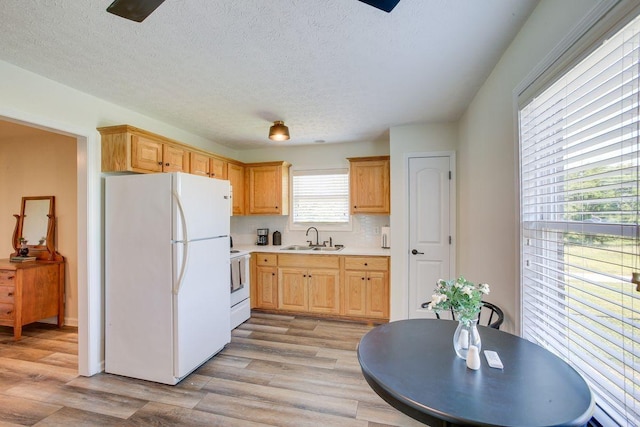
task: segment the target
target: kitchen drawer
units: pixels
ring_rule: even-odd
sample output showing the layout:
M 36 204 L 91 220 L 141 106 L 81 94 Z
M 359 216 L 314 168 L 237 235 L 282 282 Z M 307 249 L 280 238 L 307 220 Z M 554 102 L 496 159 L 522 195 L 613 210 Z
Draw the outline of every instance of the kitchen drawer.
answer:
M 13 319 L 14 317 L 14 304 L 10 303 L 0 303 L 0 319 Z
M 12 285 L 15 283 L 15 279 L 16 271 L 12 270 L 0 270 L 0 285 Z
M 339 269 L 339 257 L 334 255 L 315 255 L 287 254 L 280 254 L 278 266 L 281 267 L 291 267 L 314 268 L 322 268 Z
M 277 254 L 263 253 L 256 253 L 256 262 L 257 266 L 277 266 L 278 262 L 277 263 L 278 258 Z
M 345 256 L 344 268 L 347 270 L 380 271 L 388 271 L 388 257 L 365 257 L 349 256 Z
M 0 285 L 0 303 L 13 303 L 14 299 L 15 288 L 14 286 Z

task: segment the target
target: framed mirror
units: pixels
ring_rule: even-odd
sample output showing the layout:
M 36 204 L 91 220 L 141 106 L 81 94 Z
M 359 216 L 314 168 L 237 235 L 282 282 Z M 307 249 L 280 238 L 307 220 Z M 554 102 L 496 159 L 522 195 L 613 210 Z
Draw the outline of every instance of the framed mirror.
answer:
M 13 244 L 15 252 L 12 256 L 18 256 L 20 248 L 24 245 L 29 249 L 28 256 L 35 256 L 39 259 L 46 260 L 54 260 L 60 258 L 55 249 L 55 196 L 36 196 L 34 197 L 23 197 L 22 202 L 20 215 L 14 215 L 16 218 L 16 225 L 13 238 Z

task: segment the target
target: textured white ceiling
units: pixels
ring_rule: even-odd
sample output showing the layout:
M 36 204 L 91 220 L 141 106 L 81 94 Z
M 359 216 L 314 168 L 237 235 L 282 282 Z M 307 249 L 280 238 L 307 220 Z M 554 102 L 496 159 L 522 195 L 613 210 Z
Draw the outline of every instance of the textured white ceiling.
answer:
M 373 141 L 388 138 L 388 128 L 400 124 L 457 120 L 536 4 L 538 0 L 402 0 L 389 15 L 356 0 L 167 0 L 141 24 L 105 12 L 112 0 L 2 0 L 0 4 L 0 59 L 7 62 L 236 149 L 245 149 L 275 144 L 266 138 L 272 121 L 283 119 L 291 131 L 291 140 L 282 144 L 309 144 L 319 140 L 331 142 Z

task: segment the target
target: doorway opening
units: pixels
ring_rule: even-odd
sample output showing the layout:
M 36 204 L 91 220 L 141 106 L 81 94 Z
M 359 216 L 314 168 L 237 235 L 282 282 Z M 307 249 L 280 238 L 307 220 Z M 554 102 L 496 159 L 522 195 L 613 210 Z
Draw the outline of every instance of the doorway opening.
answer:
M 98 371 L 94 368 L 89 368 L 89 309 L 86 296 L 88 292 L 88 233 L 87 228 L 89 207 L 87 194 L 88 168 L 87 155 L 88 145 L 86 136 L 36 123 L 4 116 L 0 116 L 0 143 L 9 154 L 3 157 L 21 171 L 6 167 L 4 173 L 11 174 L 1 181 L 5 184 L 0 191 L 9 200 L 19 200 L 28 193 L 49 193 L 40 195 L 49 195 L 56 194 L 56 215 L 58 223 L 58 235 L 57 248 L 66 259 L 65 302 L 66 307 L 65 324 L 78 327 L 78 372 L 82 375 L 90 375 Z M 11 223 L 14 214 L 19 212 L 19 202 L 14 202 L 1 209 L 0 248 L 10 247 L 11 237 L 15 224 Z M 10 249 L 4 249 L 8 257 Z M 61 170 L 67 168 L 72 170 Z

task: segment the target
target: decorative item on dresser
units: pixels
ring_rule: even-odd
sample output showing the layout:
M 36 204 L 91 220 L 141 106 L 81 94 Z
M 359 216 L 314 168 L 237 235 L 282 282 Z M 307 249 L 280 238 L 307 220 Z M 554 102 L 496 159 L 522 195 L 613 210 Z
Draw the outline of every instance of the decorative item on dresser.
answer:
M 21 213 L 16 216 L 16 224 L 12 242 L 14 250 L 9 259 L 0 259 L 0 325 L 13 327 L 15 340 L 21 339 L 22 326 L 42 319 L 57 316 L 57 325 L 62 328 L 64 321 L 64 299 L 65 265 L 64 258 L 55 250 L 55 234 L 56 228 L 54 196 L 22 197 Z M 39 243 L 29 246 L 28 241 Z
M 19 215 L 14 215 L 16 222 L 12 242 L 15 251 L 10 255 L 13 257 L 23 256 L 21 250 L 23 246 L 27 248 L 29 256 L 35 256 L 38 260 L 57 261 L 62 261 L 65 259 L 55 250 L 56 217 L 55 219 L 55 196 L 32 196 L 22 198 L 21 211 Z M 29 245 L 28 242 L 39 242 L 34 245 Z

